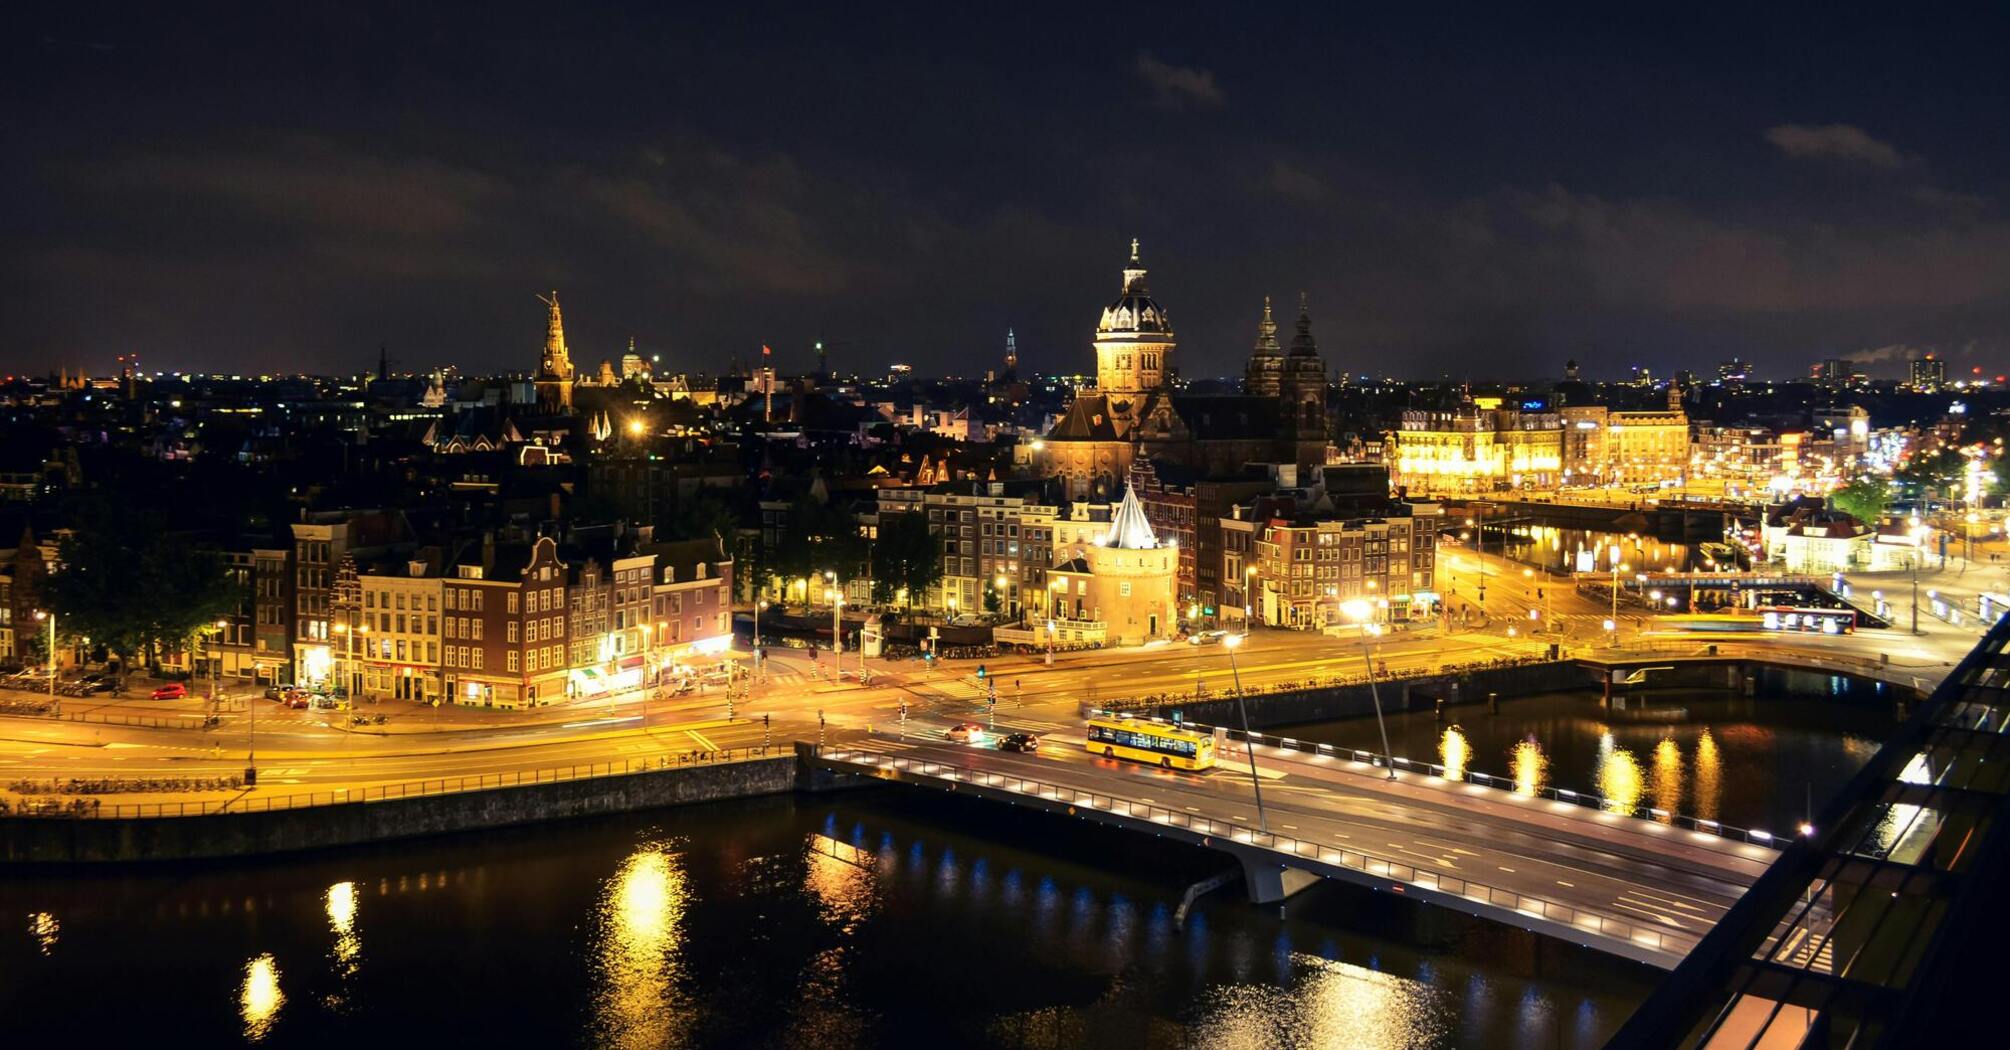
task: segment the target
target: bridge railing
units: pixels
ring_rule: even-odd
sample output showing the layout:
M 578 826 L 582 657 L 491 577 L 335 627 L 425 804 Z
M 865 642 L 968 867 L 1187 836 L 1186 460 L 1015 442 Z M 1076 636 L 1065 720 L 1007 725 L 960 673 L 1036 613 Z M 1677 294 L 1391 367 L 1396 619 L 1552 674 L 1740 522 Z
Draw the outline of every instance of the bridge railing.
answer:
M 1624 919 L 1351 848 L 1257 830 L 1246 826 L 1092 790 L 1086 790 L 1020 776 L 926 760 L 859 751 L 825 751 L 824 759 L 865 767 L 890 769 L 913 775 L 1029 796 L 1167 827 L 1174 827 L 1307 861 L 1352 870 L 1571 927 L 1578 930 L 1678 956 L 1686 954 L 1697 938 L 1633 920 Z
M 53 780 L 37 782 L 16 782 L 11 786 L 16 794 L 30 795 L 13 802 L 0 797 L 0 815 L 64 819 L 167 818 L 253 813 L 384 801 L 579 780 L 624 776 L 696 765 L 717 764 L 766 757 L 774 748 L 755 746 L 526 770 L 452 777 L 440 777 L 396 783 L 274 795 L 240 793 L 226 799 L 200 799 L 143 803 L 102 804 L 95 797 L 37 797 L 45 793 L 73 794 L 72 786 L 98 782 Z
M 1781 838 L 1763 830 L 1749 829 L 1640 804 L 1629 804 L 1592 793 L 1545 786 L 1528 789 L 1509 778 L 1466 770 L 1456 780 L 1531 798 L 1540 798 L 1756 845 L 1776 850 L 1784 847 Z M 1391 768 L 1453 781 L 1444 765 L 1357 749 L 1253 732 L 1247 735 L 1258 744 L 1383 768 Z M 1182 725 L 1196 731 L 1218 733 L 1230 740 L 1245 741 L 1245 734 L 1240 730 L 1188 722 Z M 1171 721 L 1155 716 L 1132 716 L 1155 724 L 1172 725 Z

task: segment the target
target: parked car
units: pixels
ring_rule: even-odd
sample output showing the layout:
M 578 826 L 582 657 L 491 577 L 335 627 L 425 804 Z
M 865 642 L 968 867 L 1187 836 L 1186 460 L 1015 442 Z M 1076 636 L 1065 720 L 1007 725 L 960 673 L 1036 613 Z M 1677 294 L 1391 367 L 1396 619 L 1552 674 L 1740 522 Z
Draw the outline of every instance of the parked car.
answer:
M 151 700 L 169 700 L 186 698 L 189 694 L 187 687 L 181 683 L 169 683 L 153 690 L 151 694 Z
M 945 736 L 949 741 L 962 743 L 969 742 L 983 732 L 983 727 L 976 723 L 959 723 L 948 728 L 945 732 Z
M 1025 733 L 1013 733 L 1002 738 L 997 745 L 999 750 L 1027 753 L 1037 753 L 1040 742 L 1039 737 L 1033 734 Z

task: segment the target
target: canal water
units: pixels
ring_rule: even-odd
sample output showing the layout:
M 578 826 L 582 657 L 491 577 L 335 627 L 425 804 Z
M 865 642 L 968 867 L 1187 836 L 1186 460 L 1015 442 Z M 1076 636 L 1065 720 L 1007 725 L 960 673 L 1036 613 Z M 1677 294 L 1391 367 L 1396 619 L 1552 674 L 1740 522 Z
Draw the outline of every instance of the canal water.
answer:
M 70 1045 L 113 1038 L 138 1045 L 258 1046 L 903 1047 L 1598 1047 L 1654 985 L 1655 971 L 1521 932 L 1339 884 L 1321 884 L 1292 899 L 1287 916 L 1245 904 L 1232 888 L 1205 899 L 1183 932 L 1172 921 L 1184 885 L 1226 866 L 1218 854 L 972 801 L 886 788 L 825 798 L 774 798 L 266 861 L 148 872 L 0 876 L 0 1006 L 10 1046 Z
M 1583 571 L 1609 572 L 1611 566 L 1610 549 L 1618 545 L 1624 562 L 1638 572 L 1710 571 L 1735 567 L 1735 553 L 1724 544 L 1686 543 L 1661 539 L 1647 534 L 1599 531 L 1532 525 L 1512 525 L 1487 530 L 1486 551 L 1491 554 L 1503 551 L 1513 561 L 1559 574 Z
M 1518 781 L 1593 793 L 1740 827 L 1787 835 L 1861 767 L 1898 725 L 1896 691 L 1881 683 L 1850 676 L 1761 668 L 1751 697 L 1732 690 L 1655 690 L 1618 697 L 1610 709 L 1601 707 L 1598 691 L 1571 691 L 1503 700 L 1495 714 L 1483 703 L 1448 706 L 1442 722 L 1428 709 L 1391 715 L 1386 722 L 1392 752 L 1414 760 L 1447 764 Z M 1279 735 L 1380 752 L 1376 721 L 1371 717 L 1272 728 Z

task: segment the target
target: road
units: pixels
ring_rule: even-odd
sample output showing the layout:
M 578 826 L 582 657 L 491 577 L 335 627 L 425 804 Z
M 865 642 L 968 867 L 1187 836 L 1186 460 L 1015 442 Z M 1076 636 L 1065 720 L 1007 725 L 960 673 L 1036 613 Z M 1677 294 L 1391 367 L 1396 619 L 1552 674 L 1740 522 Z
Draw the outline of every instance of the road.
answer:
M 1193 814 L 1364 853 L 1629 921 L 1646 921 L 1687 943 L 1702 935 L 1762 872 L 1774 854 L 1761 847 L 1570 806 L 1479 789 L 1406 773 L 1394 784 L 1338 760 L 1260 746 L 1257 759 L 1263 782 L 1264 813 L 1260 816 L 1241 754 L 1226 756 L 1215 770 L 1199 773 L 1164 770 L 1091 754 L 1068 736 L 1034 756 L 997 751 L 981 743 L 961 745 L 941 740 L 933 729 L 907 742 L 877 737 L 860 748 L 1019 776 Z M 1000 730 L 1038 726 L 1017 718 L 1001 720 Z

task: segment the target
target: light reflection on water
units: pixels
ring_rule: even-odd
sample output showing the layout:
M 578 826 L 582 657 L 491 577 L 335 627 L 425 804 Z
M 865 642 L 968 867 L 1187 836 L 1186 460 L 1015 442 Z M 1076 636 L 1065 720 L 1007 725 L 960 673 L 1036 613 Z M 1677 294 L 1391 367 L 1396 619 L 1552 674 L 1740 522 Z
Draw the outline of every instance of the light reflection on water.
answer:
M 902 816 L 897 794 L 884 801 L 833 804 L 843 821 L 793 805 L 674 814 L 607 830 L 528 831 L 504 844 L 422 844 L 420 859 L 351 854 L 284 867 L 177 877 L 168 890 L 141 878 L 125 909 L 79 903 L 106 897 L 51 884 L 27 903 L 63 917 L 63 950 L 44 958 L 20 932 L 0 971 L 42 966 L 28 995 L 88 986 L 78 975 L 103 967 L 111 930 L 151 957 L 177 944 L 184 960 L 140 975 L 108 1024 L 146 1015 L 188 1027 L 191 1045 L 312 1040 L 336 1043 L 737 1047 L 1006 1046 L 1421 1046 L 1593 1045 L 1643 994 L 1645 980 L 1565 945 L 1543 946 L 1544 963 L 1530 970 L 1531 935 L 1324 886 L 1294 897 L 1288 921 L 1227 891 L 1201 900 L 1181 930 L 1171 918 L 1183 887 L 1227 863 L 1218 856 L 1027 820 L 971 831 L 978 809 Z M 30 1013 L 36 1046 L 86 992 Z M 440 945 L 468 946 L 443 969 Z M 372 938 L 366 968 L 360 939 L 366 921 Z M 213 1018 L 183 1005 L 206 1000 Z M 202 899 L 239 903 L 201 911 Z
M 1277 1046 L 1346 1047 L 1368 1050 L 1436 1045 L 1447 1039 L 1454 1015 L 1449 993 L 1432 984 L 1303 953 L 1293 953 L 1290 958 L 1296 979 L 1287 986 L 1242 984 L 1218 989 L 1205 996 L 1190 1030 L 1194 1046 L 1232 1050 L 1255 1050 Z
M 1539 743 L 1531 737 L 1517 742 L 1512 749 L 1510 757 L 1515 793 L 1526 796 L 1535 796 L 1546 786 L 1548 760 Z
M 1674 814 L 1682 809 L 1683 774 L 1680 748 L 1672 738 L 1665 737 L 1656 744 L 1653 760 L 1652 785 L 1652 805 L 1658 812 L 1655 817 L 1665 823 L 1672 822 Z
M 1639 763 L 1630 751 L 1616 745 L 1610 733 L 1601 736 L 1597 769 L 1598 791 L 1605 801 L 1605 808 L 1619 813 L 1632 813 L 1638 804 L 1643 792 L 1643 780 Z
M 1463 780 L 1471 755 L 1471 749 L 1463 732 L 1459 726 L 1453 725 L 1445 730 L 1441 738 L 1439 750 L 1441 763 L 1445 768 L 1444 779 L 1455 781 Z
M 239 994 L 240 1015 L 243 1023 L 243 1034 L 246 1041 L 257 1042 L 263 1040 L 270 1032 L 286 999 L 280 987 L 280 973 L 273 956 L 268 952 L 246 962 Z
M 1706 727 L 1700 733 L 1696 746 L 1694 791 L 1691 803 L 1691 812 L 1699 819 L 1710 820 L 1717 819 L 1722 793 L 1722 761 L 1718 746 L 1710 730 Z
M 666 844 L 648 844 L 628 856 L 614 876 L 608 880 L 596 910 L 598 922 L 595 967 L 597 1044 L 627 1047 L 682 1045 L 689 1030 L 685 1022 L 690 1009 L 681 986 L 681 927 L 689 901 L 681 857 Z
M 51 954 L 59 938 L 60 924 L 53 914 L 46 912 L 34 912 L 29 915 L 28 922 L 29 933 L 36 943 L 41 954 L 45 956 Z

